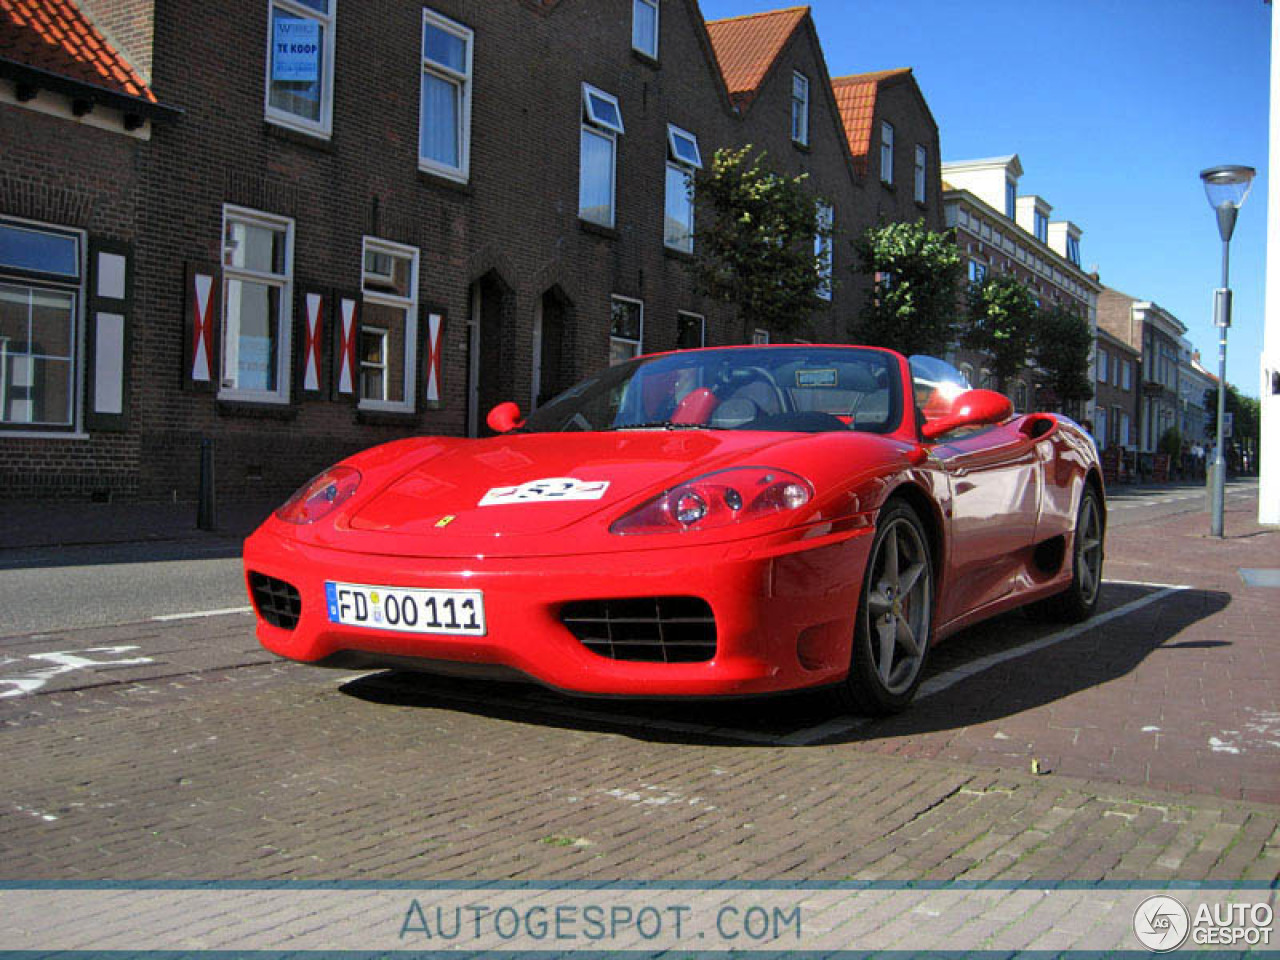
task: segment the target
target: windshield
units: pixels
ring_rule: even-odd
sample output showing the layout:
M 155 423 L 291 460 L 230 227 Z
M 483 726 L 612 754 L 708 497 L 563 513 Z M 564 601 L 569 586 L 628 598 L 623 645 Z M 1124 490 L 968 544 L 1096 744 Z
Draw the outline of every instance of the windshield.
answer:
M 882 433 L 895 429 L 900 419 L 901 400 L 894 354 L 858 348 L 774 347 L 693 350 L 636 359 L 611 368 L 575 386 L 529 416 L 523 430 L 535 432 L 593 431 L 629 429 L 727 429 L 802 432 L 855 430 Z

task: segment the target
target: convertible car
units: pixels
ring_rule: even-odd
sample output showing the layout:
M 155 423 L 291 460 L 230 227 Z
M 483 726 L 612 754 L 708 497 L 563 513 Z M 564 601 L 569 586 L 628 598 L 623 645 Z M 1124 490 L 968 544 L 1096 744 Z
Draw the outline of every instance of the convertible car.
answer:
M 1091 439 L 1069 419 L 1045 413 L 1015 414 L 1007 397 L 969 388 L 954 369 L 939 360 L 866 347 L 791 345 L 709 348 L 639 357 L 592 376 L 523 419 L 514 403 L 499 404 L 487 418 L 496 435 L 481 439 L 423 436 L 376 446 L 324 471 L 279 508 L 245 543 L 245 571 L 263 645 L 281 656 L 318 665 L 522 677 L 577 694 L 649 697 L 711 697 L 831 686 L 847 708 L 878 714 L 905 708 L 917 689 L 932 645 L 972 623 L 1024 604 L 1068 621 L 1088 618 L 1097 605 L 1102 574 L 1106 502 L 1097 455 Z

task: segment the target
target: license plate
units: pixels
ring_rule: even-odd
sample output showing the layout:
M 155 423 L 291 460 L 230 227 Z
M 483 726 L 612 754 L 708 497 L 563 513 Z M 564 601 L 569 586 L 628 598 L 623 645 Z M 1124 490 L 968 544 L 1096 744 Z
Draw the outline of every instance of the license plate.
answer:
M 402 632 L 476 636 L 484 636 L 486 632 L 482 591 L 418 589 L 325 582 L 329 620 L 334 623 Z

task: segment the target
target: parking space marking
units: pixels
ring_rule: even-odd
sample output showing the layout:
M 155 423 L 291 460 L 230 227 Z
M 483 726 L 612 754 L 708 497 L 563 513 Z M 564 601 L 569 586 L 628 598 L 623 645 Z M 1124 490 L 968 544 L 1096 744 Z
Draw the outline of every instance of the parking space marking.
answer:
M 175 621 L 204 618 L 217 616 L 237 614 L 246 614 L 252 612 L 252 608 L 248 606 L 242 606 L 200 611 L 152 616 L 150 620 L 161 622 Z

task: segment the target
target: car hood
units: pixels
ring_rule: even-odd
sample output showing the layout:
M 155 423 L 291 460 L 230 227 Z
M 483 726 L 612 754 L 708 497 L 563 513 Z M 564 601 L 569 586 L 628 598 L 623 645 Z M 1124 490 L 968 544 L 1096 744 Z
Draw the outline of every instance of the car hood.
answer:
M 354 507 L 346 522 L 351 531 L 375 531 L 413 538 L 490 538 L 540 537 L 553 534 L 602 514 L 612 515 L 632 500 L 638 501 L 688 477 L 732 463 L 779 444 L 779 435 L 692 431 L 642 430 L 596 433 L 517 434 L 458 444 L 409 470 Z

